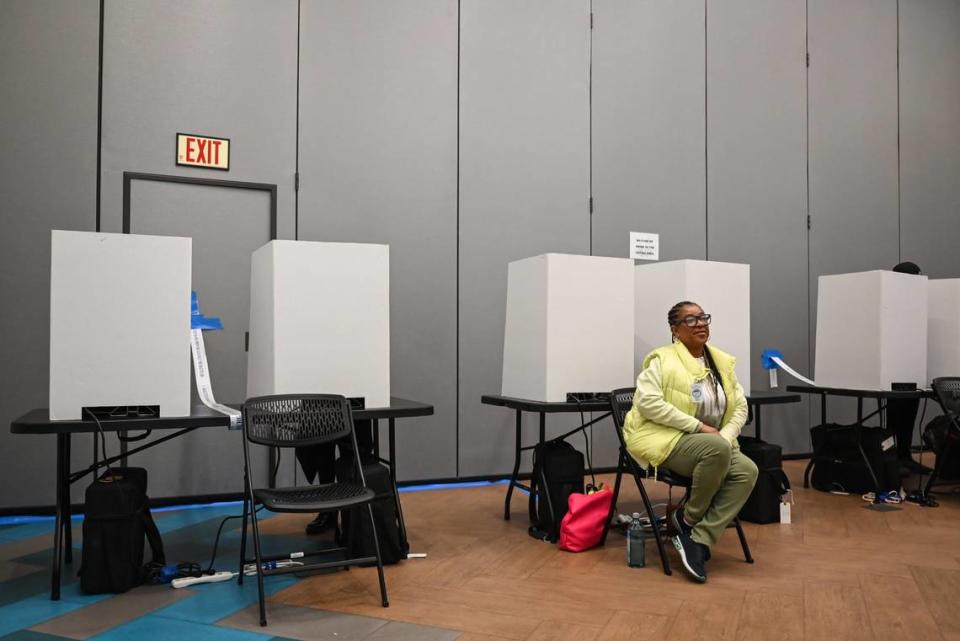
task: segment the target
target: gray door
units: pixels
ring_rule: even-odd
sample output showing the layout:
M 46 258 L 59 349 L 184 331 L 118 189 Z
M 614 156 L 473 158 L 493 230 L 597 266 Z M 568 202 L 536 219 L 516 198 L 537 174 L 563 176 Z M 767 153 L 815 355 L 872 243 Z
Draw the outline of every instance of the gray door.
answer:
M 294 0 L 211 0 L 201 3 L 183 0 L 158 3 L 151 0 L 107 0 L 104 4 L 101 201 L 101 230 L 121 232 L 123 173 L 134 172 L 277 184 L 278 237 L 294 237 L 298 3 Z M 220 290 L 218 294 L 200 292 L 202 310 L 223 317 L 227 330 L 207 335 L 215 393 L 225 403 L 244 399 L 243 316 L 249 294 L 249 261 L 251 251 L 268 239 L 268 207 L 265 193 L 134 181 L 131 196 L 131 225 L 133 232 L 194 236 L 194 284 L 204 290 Z M 242 488 L 240 435 L 224 429 L 188 435 L 137 456 L 131 461 L 151 470 L 150 495 L 155 497 L 236 492 Z M 229 172 L 175 166 L 175 135 L 179 132 L 230 138 L 231 158 Z
M 129 224 L 131 233 L 192 237 L 192 284 L 199 297 L 201 313 L 222 319 L 224 330 L 203 332 L 213 389 L 218 401 L 230 404 L 240 403 L 245 399 L 246 383 L 245 335 L 249 323 L 251 253 L 271 239 L 271 205 L 269 192 L 226 187 L 134 180 L 131 184 Z M 150 452 L 154 460 L 163 459 L 165 464 L 151 467 L 151 487 L 174 491 L 179 495 L 222 493 L 238 490 L 238 474 L 242 463 L 240 433 L 217 429 L 200 431 L 162 445 Z M 193 381 L 191 391 L 194 404 L 200 404 Z
M 758 357 L 765 348 L 780 348 L 790 364 L 804 371 L 809 363 L 806 197 L 806 132 L 805 1 L 797 0 L 758 3 L 752 0 L 707 0 L 707 87 L 708 259 L 749 263 L 752 271 L 751 333 L 754 358 L 751 373 L 755 389 L 765 389 L 767 377 Z M 786 452 L 809 452 L 807 404 L 764 408 L 764 435 L 774 442 L 783 444 Z
M 461 5 L 460 60 L 459 347 L 459 471 L 461 476 L 500 474 L 511 471 L 515 418 L 504 409 L 481 405 L 481 395 L 500 392 L 507 277 L 507 265 L 511 261 L 548 252 L 585 254 L 589 253 L 589 0 L 536 0 L 520 3 L 508 0 L 462 0 Z M 564 421 L 551 419 L 557 427 Z

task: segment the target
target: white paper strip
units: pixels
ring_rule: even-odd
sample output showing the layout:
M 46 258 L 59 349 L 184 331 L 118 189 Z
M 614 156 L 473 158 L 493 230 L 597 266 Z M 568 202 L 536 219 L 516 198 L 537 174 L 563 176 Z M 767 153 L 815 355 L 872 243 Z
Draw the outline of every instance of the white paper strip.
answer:
M 240 429 L 242 424 L 242 416 L 240 411 L 225 405 L 218 403 L 215 399 L 210 378 L 202 332 L 200 329 L 191 329 L 191 348 L 198 395 L 205 406 L 229 416 L 230 420 L 230 425 L 229 429 L 234 430 Z
M 812 386 L 816 386 L 815 382 L 801 375 L 794 370 L 781 359 L 778 357 L 773 357 L 770 359 L 786 372 L 798 380 Z

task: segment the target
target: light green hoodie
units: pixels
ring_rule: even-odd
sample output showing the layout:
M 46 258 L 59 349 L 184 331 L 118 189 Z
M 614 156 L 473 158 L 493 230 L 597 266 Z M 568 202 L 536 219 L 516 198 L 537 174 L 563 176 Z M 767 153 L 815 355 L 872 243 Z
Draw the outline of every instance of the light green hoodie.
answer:
M 684 433 L 696 433 L 701 422 L 696 418 L 697 406 L 691 395 L 693 385 L 707 377 L 709 370 L 693 357 L 682 343 L 677 342 L 659 348 L 647 355 L 643 363 L 643 369 L 637 379 L 633 405 L 626 417 L 624 425 L 624 436 L 628 451 L 642 465 L 648 464 L 658 468 L 669 456 L 677 442 Z M 707 346 L 720 375 L 722 387 L 727 400 L 726 409 L 720 427 L 720 433 L 734 449 L 738 449 L 737 438 L 747 418 L 747 404 L 745 394 L 736 377 L 734 370 L 736 358 L 712 346 Z

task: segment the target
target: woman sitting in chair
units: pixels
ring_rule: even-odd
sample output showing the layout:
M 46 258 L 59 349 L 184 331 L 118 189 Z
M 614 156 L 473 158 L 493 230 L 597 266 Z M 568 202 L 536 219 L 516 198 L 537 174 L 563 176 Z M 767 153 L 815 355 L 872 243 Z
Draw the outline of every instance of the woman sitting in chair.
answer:
M 745 395 L 734 373 L 735 358 L 708 344 L 711 316 L 695 303 L 683 301 L 671 307 L 668 317 L 673 343 L 652 351 L 644 360 L 643 368 L 637 379 L 633 406 L 625 418 L 624 435 L 628 451 L 643 466 L 662 467 L 693 480 L 685 506 L 672 513 L 671 520 L 678 534 L 673 540 L 687 574 L 698 582 L 706 582 L 705 562 L 710 559 L 710 549 L 747 500 L 757 479 L 758 469 L 752 461 L 740 453 L 737 439 L 748 413 Z

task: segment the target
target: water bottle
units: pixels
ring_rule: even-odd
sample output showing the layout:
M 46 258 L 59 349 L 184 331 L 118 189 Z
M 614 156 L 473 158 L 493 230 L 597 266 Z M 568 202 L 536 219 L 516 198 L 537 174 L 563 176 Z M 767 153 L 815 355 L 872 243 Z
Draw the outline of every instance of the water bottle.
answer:
M 645 533 L 641 522 L 639 513 L 633 513 L 631 522 L 627 532 L 627 563 L 630 568 L 645 567 Z

